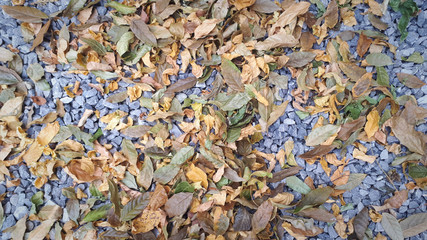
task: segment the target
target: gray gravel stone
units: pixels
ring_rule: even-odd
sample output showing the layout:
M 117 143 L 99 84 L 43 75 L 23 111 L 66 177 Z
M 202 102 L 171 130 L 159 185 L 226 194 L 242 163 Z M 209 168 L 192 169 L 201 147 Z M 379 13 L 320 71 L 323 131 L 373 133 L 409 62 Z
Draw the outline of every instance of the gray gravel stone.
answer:
M 15 218 L 16 219 L 18 220 L 25 216 L 29 211 L 27 207 L 25 206 L 19 206 L 21 207 L 17 207 L 14 212 L 13 215 Z

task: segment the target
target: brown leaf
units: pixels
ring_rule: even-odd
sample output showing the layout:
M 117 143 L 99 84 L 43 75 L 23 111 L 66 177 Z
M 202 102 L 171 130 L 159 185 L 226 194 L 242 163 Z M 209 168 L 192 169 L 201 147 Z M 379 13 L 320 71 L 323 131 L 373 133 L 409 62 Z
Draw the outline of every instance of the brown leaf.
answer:
M 218 23 L 222 21 L 218 19 L 208 19 L 204 21 L 203 20 L 202 24 L 197 27 L 194 31 L 194 39 L 198 39 L 206 36 L 212 31 L 213 31 L 216 26 L 217 22 Z
M 422 133 L 415 130 L 413 125 L 408 124 L 406 120 L 400 116 L 396 116 L 391 119 L 391 128 L 395 136 L 399 139 L 401 144 L 405 145 L 410 151 L 424 155 L 426 154 L 426 143 L 427 142 L 423 141 Z
M 46 99 L 44 97 L 38 96 L 32 96 L 31 98 L 35 104 L 39 105 L 40 106 L 46 104 Z
M 369 208 L 365 207 L 358 213 L 354 219 L 353 224 L 355 233 L 358 239 L 360 240 L 364 239 L 365 233 L 366 230 L 369 224 L 369 216 L 368 209 Z
M 401 83 L 410 88 L 420 88 L 424 86 L 425 85 L 427 85 L 417 77 L 411 74 L 403 73 L 397 73 L 397 77 Z
M 34 40 L 31 48 L 30 51 L 32 51 L 39 45 L 43 42 L 44 36 L 48 30 L 50 26 L 51 22 L 51 19 L 49 19 L 49 20 L 40 30 L 37 34 L 35 39 Z
M 235 231 L 249 231 L 251 228 L 252 227 L 251 222 L 251 214 L 243 207 L 239 207 L 236 214 L 234 217 L 234 221 L 233 228 Z
M 251 9 L 258 12 L 263 13 L 272 13 L 276 11 L 280 11 L 282 9 L 273 2 L 269 0 L 256 0 L 255 4 L 251 6 Z
M 316 54 L 311 52 L 293 52 L 293 53 L 289 55 L 289 59 L 287 63 L 286 64 L 287 67 L 291 67 L 298 68 L 303 67 L 309 63 L 315 58 Z
M 144 136 L 152 127 L 147 125 L 136 125 L 138 126 L 133 126 L 126 128 L 121 131 L 122 134 L 128 136 L 128 137 L 137 138 Z
M 360 116 L 358 119 L 344 123 L 341 127 L 340 131 L 338 133 L 337 138 L 342 140 L 345 141 L 349 138 L 351 134 L 352 134 L 359 129 L 361 129 L 364 125 L 366 120 L 364 116 Z
M 161 221 L 162 215 L 160 211 L 154 210 L 145 209 L 140 217 L 137 218 L 132 221 L 132 233 L 134 234 L 147 232 L 155 228 Z
M 189 78 L 181 79 L 180 79 L 168 87 L 164 94 L 168 97 L 173 97 L 174 93 L 183 91 L 191 88 L 196 85 L 196 84 L 198 80 L 196 77 L 187 77 Z
M 267 200 L 262 203 L 254 214 L 252 218 L 252 231 L 256 233 L 260 232 L 266 228 L 270 220 L 274 208 L 271 202 Z
M 337 147 L 334 145 L 318 145 L 311 150 L 298 156 L 303 159 L 308 159 L 320 157 L 328 153 Z
M 366 124 L 364 129 L 369 139 L 370 138 L 377 132 L 379 128 L 379 125 L 380 117 L 378 112 L 375 108 L 371 111 L 370 111 L 366 118 L 367 119 Z
M 359 57 L 363 57 L 368 50 L 371 45 L 373 41 L 373 40 L 367 37 L 362 33 L 361 33 L 359 37 L 358 44 L 357 43 L 357 48 L 356 50 L 359 56 Z
M 250 6 L 254 4 L 256 0 L 231 0 L 230 2 L 238 9 L 236 10 L 240 10 L 242 9 Z
M 347 62 L 340 62 L 342 61 L 338 62 L 340 68 L 344 73 L 347 77 L 349 77 L 351 81 L 355 82 L 361 78 L 362 78 L 363 75 L 367 73 L 366 69 L 364 68 L 358 67 L 355 63 Z
M 285 169 L 282 170 L 278 172 L 273 173 L 273 177 L 267 179 L 267 182 L 278 182 L 286 178 L 287 177 L 292 176 L 298 173 L 302 168 L 302 167 L 297 166 L 299 167 L 292 167 Z
M 150 209 L 155 210 L 161 207 L 167 202 L 168 198 L 165 188 L 159 184 L 157 184 L 155 189 L 153 193 L 150 197 L 150 201 L 147 207 L 148 208 Z
M 366 73 L 359 79 L 353 87 L 352 89 L 352 93 L 355 98 L 357 98 L 363 95 L 368 92 L 369 89 L 371 84 L 371 73 Z
M 151 46 L 157 46 L 157 40 L 153 33 L 150 31 L 147 25 L 144 21 L 143 19 L 138 19 L 132 21 L 130 28 L 137 38 L 143 42 Z
M 169 217 L 181 216 L 182 215 L 186 213 L 192 201 L 193 193 L 181 192 L 179 193 L 174 195 L 169 199 L 167 201 L 165 205 L 165 210 Z
M 42 22 L 42 19 L 46 19 L 50 17 L 41 11 L 35 8 L 24 6 L 8 6 L 4 5 L 2 6 L 1 6 L 5 13 L 16 19 L 23 21 L 23 22 L 38 23 Z
M 408 199 L 408 190 L 404 189 L 405 190 L 397 191 L 395 192 L 393 197 L 390 198 L 384 201 L 385 204 L 389 204 L 392 208 L 400 208 L 403 203 Z
M 298 215 L 300 215 L 304 217 L 313 218 L 313 219 L 325 222 L 332 222 L 336 221 L 336 220 L 335 216 L 331 213 L 323 209 L 317 208 L 310 208 L 302 211 L 298 212 Z
M 368 18 L 372 25 L 376 28 L 380 30 L 384 30 L 383 31 L 387 29 L 388 28 L 388 24 L 384 23 L 381 19 L 375 16 L 371 13 L 369 13 L 368 16 Z
M 298 40 L 293 36 L 287 33 L 283 32 L 277 34 L 271 35 L 266 39 L 263 41 L 257 42 L 255 45 L 255 49 L 259 50 L 260 51 L 265 51 L 273 48 L 282 47 L 294 47 L 297 43 L 298 45 Z
M 306 195 L 305 195 L 303 199 L 298 203 L 294 212 L 298 212 L 306 208 L 323 204 L 329 197 L 333 192 L 333 190 L 331 187 L 327 186 L 328 187 L 320 188 L 311 191 Z
M 325 21 L 326 25 L 330 28 L 332 28 L 337 24 L 338 20 L 338 6 L 336 1 L 330 1 L 330 2 L 327 8 L 324 17 L 325 15 Z
M 29 233 L 28 239 L 45 239 L 45 237 L 49 232 L 52 226 L 57 220 L 53 219 L 49 219 L 42 222 L 42 223 Z

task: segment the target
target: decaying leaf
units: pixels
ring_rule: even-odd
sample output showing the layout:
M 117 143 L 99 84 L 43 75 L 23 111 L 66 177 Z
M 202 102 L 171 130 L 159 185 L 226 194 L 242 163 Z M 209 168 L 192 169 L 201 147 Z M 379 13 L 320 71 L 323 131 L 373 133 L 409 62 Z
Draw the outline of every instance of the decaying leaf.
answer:
M 399 223 L 403 232 L 403 237 L 406 238 L 412 237 L 417 235 L 427 230 L 427 213 L 417 213 L 419 214 L 414 214 L 403 220 Z
M 49 18 L 46 14 L 36 8 L 24 6 L 9 6 L 3 5 L 2 8 L 6 13 L 12 17 L 21 21 L 26 22 L 37 23 L 42 22 L 42 19 L 46 19 Z
M 261 231 L 266 228 L 267 224 L 268 224 L 273 211 L 273 206 L 270 201 L 265 201 L 260 205 L 255 213 L 252 218 L 252 229 L 255 233 L 259 233 Z
M 397 73 L 397 77 L 401 83 L 410 88 L 420 88 L 424 86 L 425 85 L 427 85 L 417 77 L 411 74 L 403 73 Z
M 396 218 L 392 215 L 388 213 L 383 213 L 382 216 L 383 216 L 382 219 L 381 224 L 385 231 L 392 240 L 403 240 L 404 238 L 402 229 L 399 223 Z

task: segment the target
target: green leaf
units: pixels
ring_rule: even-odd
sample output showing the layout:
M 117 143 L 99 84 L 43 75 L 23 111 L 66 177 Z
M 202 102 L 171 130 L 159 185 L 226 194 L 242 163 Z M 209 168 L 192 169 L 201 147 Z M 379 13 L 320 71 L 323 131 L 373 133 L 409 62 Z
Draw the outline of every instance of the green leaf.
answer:
M 122 35 L 120 39 L 117 43 L 117 48 L 116 50 L 119 54 L 121 56 L 126 52 L 127 52 L 129 48 L 129 44 L 133 41 L 134 37 L 134 34 L 131 32 L 126 32 L 126 33 Z
M 403 14 L 398 23 L 398 28 L 401 34 L 400 40 L 403 41 L 405 40 L 408 34 L 407 27 L 409 25 L 410 17 Z
M 41 23 L 42 19 L 46 19 L 50 17 L 38 9 L 32 7 L 22 6 L 9 6 L 3 5 L 2 8 L 5 13 L 18 20 L 20 20 L 24 22 L 37 23 Z
M 404 239 L 403 232 L 399 223 L 396 218 L 392 215 L 388 213 L 383 213 L 382 216 L 381 224 L 385 231 L 392 240 L 402 240 Z
M 356 173 L 351 173 L 349 177 L 348 181 L 346 184 L 335 187 L 335 189 L 340 190 L 350 191 L 362 183 L 366 176 L 366 174 Z
M 77 13 L 83 9 L 85 4 L 86 4 L 87 0 L 70 0 L 68 5 L 66 9 L 63 11 L 63 15 L 66 17 L 70 18 L 77 14 Z
M 141 213 L 147 206 L 149 202 L 149 198 L 150 196 L 148 192 L 143 194 L 142 194 L 137 197 L 133 199 L 124 206 L 121 213 L 120 220 L 124 222 L 131 220 Z
M 190 146 L 186 146 L 186 147 L 180 149 L 172 158 L 170 163 L 172 164 L 181 165 L 194 155 L 194 148 Z
M 128 187 L 134 189 L 138 189 L 138 185 L 136 183 L 135 178 L 132 174 L 127 171 L 126 170 L 124 179 L 122 179 L 122 183 L 126 185 Z
M 181 168 L 177 165 L 173 164 L 169 164 L 158 169 L 154 172 L 154 181 L 155 181 L 161 184 L 166 184 L 170 182 L 178 173 L 180 169 Z
M 66 197 L 70 199 L 77 199 L 77 194 L 76 196 L 75 189 L 72 187 L 66 187 L 68 188 L 63 188 L 62 190 L 62 194 Z
M 92 196 L 98 198 L 103 198 L 104 196 L 98 189 L 94 184 L 95 183 L 92 183 L 89 188 L 89 191 Z
M 136 12 L 136 7 L 129 6 L 119 3 L 115 1 L 110 1 L 105 4 L 105 7 L 111 7 L 115 9 L 119 12 L 123 14 L 131 14 Z
M 405 61 L 413 62 L 415 63 L 422 64 L 424 61 L 424 59 L 422 55 L 418 52 L 414 52 L 413 54 L 408 57 Z
M 296 176 L 292 176 L 285 178 L 286 182 L 287 187 L 288 186 L 295 191 L 296 191 L 302 194 L 308 194 L 311 190 L 311 188 Z
M 108 179 L 109 190 L 110 194 L 110 200 L 114 205 L 115 214 L 118 216 L 120 216 L 121 209 L 120 198 L 119 196 L 117 184 L 112 180 L 110 179 Z
M 385 54 L 381 53 L 370 53 L 366 58 L 367 63 L 371 65 L 380 67 L 388 65 L 392 65 L 393 63 L 390 57 Z
M 128 159 L 129 163 L 135 166 L 136 166 L 138 159 L 138 154 L 136 150 L 135 145 L 131 142 L 133 141 L 124 138 L 121 145 L 123 154 L 124 154 L 127 159 Z
M 332 125 L 333 124 L 328 124 L 317 128 L 311 131 L 309 135 L 307 136 L 306 143 L 307 146 L 315 146 L 320 144 L 324 142 L 328 139 L 333 135 L 337 133 L 340 128 L 340 126 Z
M 408 172 L 411 177 L 415 179 L 416 178 L 423 178 L 427 177 L 427 167 L 419 165 L 409 166 L 409 172 Z
M 221 65 L 221 73 L 227 85 L 232 89 L 236 91 L 242 92 L 244 90 L 244 86 L 242 82 L 241 81 L 241 73 L 238 67 L 231 61 L 225 58 L 222 58 Z
M 113 72 L 109 72 L 103 71 L 94 70 L 90 72 L 95 75 L 95 76 L 100 78 L 103 79 L 107 80 L 117 78 L 119 75 L 117 73 Z
M 98 129 L 89 140 L 89 141 L 93 143 L 93 142 L 103 135 L 103 133 L 101 128 L 98 128 Z
M 18 83 L 20 80 L 18 75 L 12 70 L 2 66 L 0 66 L 0 84 L 3 85 L 10 85 Z
M 35 86 L 36 88 L 41 90 L 44 91 L 49 91 L 51 88 L 49 84 L 46 79 L 42 79 L 40 80 L 36 82 L 35 81 Z
M 310 114 L 308 112 L 296 111 L 296 113 L 301 120 L 302 120 L 309 116 Z
M 111 209 L 112 205 L 113 204 L 107 204 L 102 206 L 97 209 L 91 211 L 83 218 L 83 222 L 92 222 L 106 217 L 109 209 Z
M 333 192 L 333 190 L 331 187 L 327 186 L 328 187 L 320 188 L 316 189 L 309 192 L 297 205 L 294 211 L 294 213 L 296 213 L 302 210 L 315 206 L 323 204 L 329 197 Z
M 385 68 L 380 66 L 381 67 L 376 67 L 377 73 L 377 83 L 380 85 L 384 86 L 388 86 L 390 85 L 389 80 L 389 76 Z
M 194 187 L 187 182 L 186 181 L 182 181 L 184 182 L 180 182 L 176 187 L 174 191 L 175 193 L 176 194 L 182 192 L 189 192 L 193 193 L 195 189 Z
M 251 97 L 245 92 L 239 92 L 241 93 L 227 95 L 224 93 L 219 93 L 215 99 L 212 103 L 218 106 L 221 110 L 226 111 L 230 111 L 241 108 L 248 103 L 251 99 Z
M 31 207 L 30 214 L 36 214 L 38 210 L 39 206 L 41 206 L 43 203 L 44 192 L 40 191 L 36 193 L 31 197 L 32 206 Z
M 76 139 L 79 141 L 82 141 L 87 145 L 93 148 L 93 143 L 89 141 L 92 137 L 90 134 L 82 131 L 77 127 L 72 125 L 67 125 L 68 128 Z
M 85 38 L 81 38 L 81 40 L 90 46 L 93 50 L 99 54 L 99 55 L 104 56 L 107 52 L 105 48 L 102 44 L 97 41 L 93 39 Z
M 235 142 L 240 136 L 241 132 L 241 128 L 232 128 L 227 131 L 227 142 L 230 143 Z
M 42 66 L 38 63 L 32 63 L 34 64 L 30 64 L 27 69 L 27 74 L 30 78 L 31 79 L 35 82 L 36 82 L 42 79 L 43 76 L 44 78 L 44 74 L 45 72 Z

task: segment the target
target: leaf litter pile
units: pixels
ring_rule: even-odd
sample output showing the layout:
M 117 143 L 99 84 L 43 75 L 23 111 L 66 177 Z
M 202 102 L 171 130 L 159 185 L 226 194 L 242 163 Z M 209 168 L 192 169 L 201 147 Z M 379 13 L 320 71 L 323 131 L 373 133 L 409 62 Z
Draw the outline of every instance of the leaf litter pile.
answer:
M 385 52 L 395 53 L 396 49 L 382 32 L 389 26 L 380 19 L 390 9 L 403 12 L 398 27 L 404 40 L 409 20 L 419 12 L 414 1 L 332 0 L 325 7 L 320 0 L 302 1 L 286 0 L 280 3 L 266 0 L 170 1 L 109 1 L 103 4 L 110 10 L 106 15 L 100 15 L 96 8 L 100 1 L 71 0 L 64 10 L 48 15 L 23 1 L 12 1 L 13 6 L 2 6 L 3 12 L 19 21 L 23 38 L 32 43 L 31 51 L 37 53 L 40 62 L 31 64 L 25 69 L 18 49 L 11 45 L 0 46 L 0 107 L 0 180 L 9 187 L 20 183 L 7 168 L 13 165 L 26 164 L 36 179 L 33 184 L 40 189 L 49 181 L 58 180 L 55 171 L 61 167 L 77 183 L 90 183 L 89 193 L 73 187 L 63 188 L 62 193 L 68 198 L 65 209 L 57 205 L 44 205 L 42 190 L 33 195 L 31 212 L 7 230 L 14 239 L 23 239 L 27 219 L 41 223 L 27 235 L 28 239 L 44 239 L 53 228 L 55 239 L 276 239 L 288 234 L 298 239 L 317 236 L 323 232 L 314 220 L 330 223 L 341 238 L 364 239 L 387 239 L 384 235 L 367 228 L 370 222 L 380 223 L 390 238 L 397 239 L 418 235 L 427 229 L 427 213 L 414 214 L 405 219 L 396 219 L 396 211 L 408 198 L 409 190 L 427 188 L 427 135 L 415 129 L 426 120 L 427 110 L 417 105 L 417 99 L 410 95 L 397 96 L 386 67 L 394 62 Z M 29 87 L 50 91 L 50 83 L 43 76 L 57 71 L 57 66 L 70 64 L 69 74 L 94 74 L 98 83 L 89 85 L 98 91 L 112 104 L 137 101 L 147 111 L 135 119 L 120 109 L 102 116 L 100 111 L 86 109 L 77 125 L 60 125 L 58 119 L 66 115 L 63 103 L 56 98 L 56 112 L 51 112 L 38 119 L 32 119 L 33 110 L 28 114 L 26 123 L 22 121 L 22 108 Z M 367 174 L 348 171 L 349 161 L 362 161 L 380 166 L 376 155 L 370 155 L 366 146 L 375 142 L 397 156 L 391 165 L 403 167 L 406 183 L 403 189 L 394 189 L 382 206 L 367 206 L 351 219 L 344 220 L 342 212 L 358 203 L 346 203 L 342 194 L 360 185 Z M 284 113 L 289 103 L 301 119 L 314 115 L 319 117 L 304 142 L 312 149 L 300 155 L 294 155 L 294 141 L 288 140 L 278 152 L 265 153 L 253 148 Z M 302 169 L 296 162 L 296 158 L 304 159 L 309 165 L 319 162 L 330 182 L 316 186 L 310 176 L 302 180 L 297 174 Z M 343 31 L 333 37 L 330 33 L 339 30 L 341 25 L 357 26 L 354 10 L 358 4 L 365 4 L 373 30 Z M 415 76 L 403 72 L 395 75 L 407 88 L 421 88 L 426 84 Z M 119 149 L 101 141 L 109 131 L 119 131 L 124 138 Z M 177 98 L 178 94 L 215 78 L 200 94 L 190 95 L 182 101 Z M 102 127 L 92 135 L 83 127 L 88 117 L 98 117 Z M 63 88 L 69 98 L 74 99 L 84 92 L 77 81 Z M 298 87 L 290 91 L 292 102 L 280 98 L 280 89 L 287 89 L 288 81 L 295 81 Z M 25 131 L 34 126 L 42 127 L 35 139 L 29 138 Z M 425 62 L 419 52 L 404 60 L 418 64 Z M 47 99 L 34 95 L 31 99 L 36 107 L 46 104 Z M 400 176 L 392 171 L 384 174 L 392 185 Z M 356 53 L 351 52 L 348 42 L 358 37 Z M 170 131 L 175 123 L 183 133 L 177 137 Z M 119 81 L 129 84 L 126 91 L 120 91 Z M 78 20 L 66 25 L 62 19 L 74 17 Z M 59 221 L 66 210 L 69 222 Z M 25 82 L 20 77 L 24 69 L 29 79 Z M 190 77 L 177 79 L 178 74 L 187 72 Z M 387 141 L 392 135 L 399 140 L 391 144 Z M 53 30 L 53 24 L 62 25 L 59 30 Z M 278 74 L 278 70 L 286 71 L 289 76 Z M 332 204 L 329 211 L 323 203 Z M 4 209 L 0 208 L 1 223 Z

